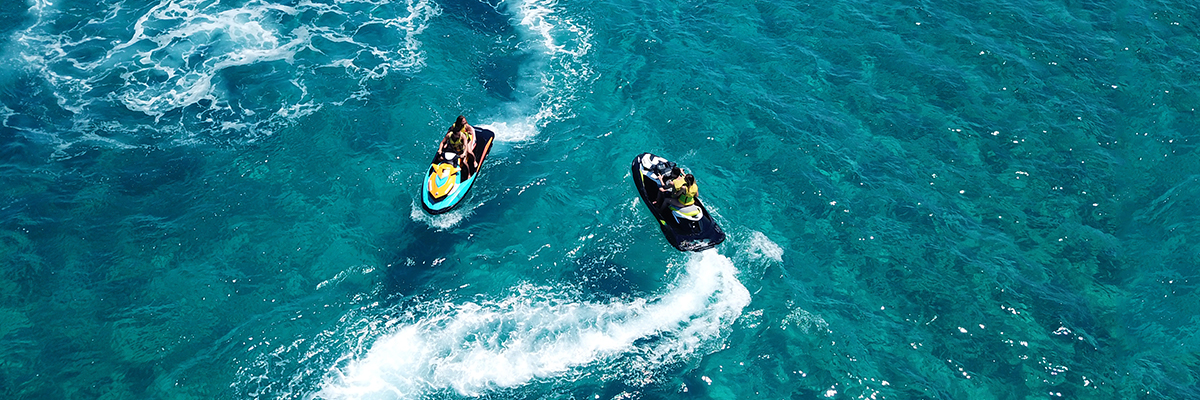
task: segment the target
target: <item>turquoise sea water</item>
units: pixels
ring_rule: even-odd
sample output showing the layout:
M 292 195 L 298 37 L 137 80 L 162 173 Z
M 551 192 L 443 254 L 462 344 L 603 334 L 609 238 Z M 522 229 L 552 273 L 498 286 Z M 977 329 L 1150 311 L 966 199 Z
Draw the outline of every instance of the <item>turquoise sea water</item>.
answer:
M 1200 102 L 1200 6 L 1182 1 L 785 2 L 306 0 L 13 0 L 0 3 L 0 363 L 0 397 L 8 399 L 668 399 L 1200 399 L 1200 171 L 1196 109 Z M 713 251 L 687 255 L 671 248 L 638 198 L 628 171 L 634 155 L 649 151 L 677 161 L 698 176 L 701 197 L 730 237 Z M 442 133 L 459 113 L 499 134 L 481 179 L 456 212 L 431 218 L 417 204 L 427 165 Z

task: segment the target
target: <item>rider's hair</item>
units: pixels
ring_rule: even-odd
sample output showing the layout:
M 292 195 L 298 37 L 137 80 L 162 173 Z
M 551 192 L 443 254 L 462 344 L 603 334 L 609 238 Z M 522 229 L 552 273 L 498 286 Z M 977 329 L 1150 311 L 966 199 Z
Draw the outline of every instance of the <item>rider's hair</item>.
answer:
M 459 115 L 451 129 L 451 131 L 455 132 L 463 130 L 465 128 L 466 122 L 464 115 Z
M 667 181 L 673 180 L 678 177 L 682 175 L 682 170 L 678 167 L 673 167 L 664 174 L 663 173 L 663 178 Z

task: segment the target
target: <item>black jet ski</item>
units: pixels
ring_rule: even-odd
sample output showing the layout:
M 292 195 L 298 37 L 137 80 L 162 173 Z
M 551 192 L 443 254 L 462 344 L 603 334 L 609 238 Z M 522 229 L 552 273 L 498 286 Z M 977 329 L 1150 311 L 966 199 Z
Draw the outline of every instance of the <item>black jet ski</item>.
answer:
M 451 152 L 435 154 L 423 186 L 422 197 L 422 206 L 429 214 L 440 214 L 449 211 L 459 203 L 473 185 L 479 172 L 467 164 L 460 155 Z M 496 134 L 487 129 L 474 126 L 476 143 L 473 156 L 479 160 L 479 168 L 481 171 Z
M 662 184 L 661 177 L 676 166 L 675 163 L 649 153 L 643 153 L 635 158 L 632 164 L 632 177 L 642 199 L 658 222 L 661 230 L 671 244 L 680 251 L 700 251 L 715 247 L 725 239 L 725 235 L 713 219 L 698 197 L 693 204 L 680 209 L 673 206 L 660 207 L 665 200 L 659 189 Z

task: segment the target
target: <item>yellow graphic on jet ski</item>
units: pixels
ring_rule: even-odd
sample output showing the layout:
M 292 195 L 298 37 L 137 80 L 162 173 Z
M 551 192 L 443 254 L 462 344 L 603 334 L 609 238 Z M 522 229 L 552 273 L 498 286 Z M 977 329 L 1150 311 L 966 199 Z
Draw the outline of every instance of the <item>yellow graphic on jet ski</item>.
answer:
M 435 198 L 442 198 L 452 191 L 457 185 L 459 176 L 460 168 L 448 163 L 434 164 L 428 180 L 429 188 L 429 193 Z

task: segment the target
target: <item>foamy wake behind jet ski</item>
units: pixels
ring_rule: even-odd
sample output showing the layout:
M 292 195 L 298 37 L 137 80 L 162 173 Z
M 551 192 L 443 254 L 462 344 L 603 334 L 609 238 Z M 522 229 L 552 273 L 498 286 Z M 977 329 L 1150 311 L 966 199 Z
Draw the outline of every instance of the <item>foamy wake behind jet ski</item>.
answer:
M 725 239 L 725 234 L 715 222 L 699 198 L 695 197 L 691 204 L 680 207 L 674 204 L 667 204 L 666 195 L 658 189 L 664 186 L 663 176 L 676 167 L 675 163 L 649 153 L 642 153 L 635 158 L 632 164 L 632 177 L 642 199 L 656 219 L 662 232 L 670 243 L 680 251 L 700 251 L 714 247 Z

